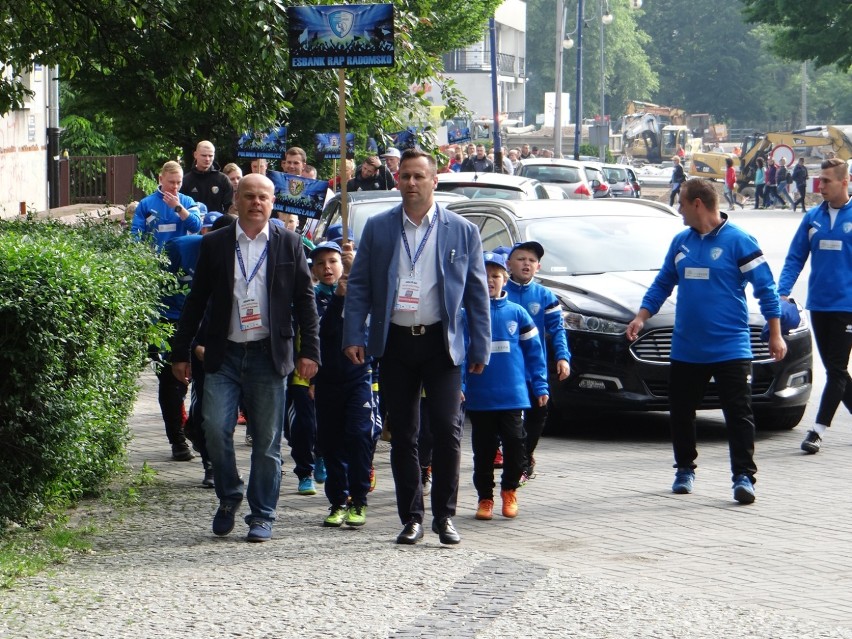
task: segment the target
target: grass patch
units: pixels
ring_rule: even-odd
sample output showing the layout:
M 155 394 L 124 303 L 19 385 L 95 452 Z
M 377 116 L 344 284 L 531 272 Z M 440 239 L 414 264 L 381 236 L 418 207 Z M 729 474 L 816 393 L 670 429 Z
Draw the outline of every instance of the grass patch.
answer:
M 10 589 L 18 579 L 35 575 L 53 566 L 65 563 L 72 557 L 91 553 L 93 542 L 97 535 L 111 528 L 111 522 L 123 519 L 123 511 L 141 505 L 142 495 L 141 488 L 156 485 L 156 471 L 145 463 L 135 475 L 124 476 L 98 498 L 90 503 L 61 514 L 49 517 L 50 521 L 37 527 L 24 527 L 8 528 L 0 533 L 0 589 Z

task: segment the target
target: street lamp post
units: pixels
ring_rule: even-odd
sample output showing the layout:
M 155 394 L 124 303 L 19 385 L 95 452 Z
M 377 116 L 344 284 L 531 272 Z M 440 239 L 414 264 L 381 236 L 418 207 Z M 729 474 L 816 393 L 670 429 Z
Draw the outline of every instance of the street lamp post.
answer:
M 582 130 L 582 59 L 582 41 L 584 10 L 584 0 L 578 0 L 577 27 L 577 52 L 576 89 L 575 126 L 574 149 L 574 159 L 579 161 L 579 149 Z
M 604 27 L 612 23 L 613 17 L 609 10 L 608 3 L 604 13 L 604 5 L 606 0 L 600 0 L 600 66 L 601 74 L 600 78 L 601 90 L 600 112 L 601 116 L 601 126 L 606 128 L 605 89 L 605 50 Z M 601 139 L 599 146 L 599 157 L 601 162 L 604 162 L 606 157 L 605 151 L 606 147 Z
M 563 39 L 565 31 L 565 15 L 564 0 L 557 0 L 556 5 L 556 26 L 557 30 L 556 45 L 556 50 L 554 116 L 554 157 L 558 158 L 562 158 L 562 111 L 561 106 L 563 66 Z

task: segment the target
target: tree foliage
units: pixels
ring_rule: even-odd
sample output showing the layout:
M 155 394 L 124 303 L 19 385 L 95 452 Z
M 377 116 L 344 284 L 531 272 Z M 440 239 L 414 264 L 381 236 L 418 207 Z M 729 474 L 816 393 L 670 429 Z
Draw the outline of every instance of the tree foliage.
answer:
M 337 71 L 288 70 L 286 1 L 280 0 L 199 2 L 191 0 L 57 0 L 36 0 L 8 5 L 0 14 L 6 26 L 0 35 L 0 61 L 15 69 L 26 69 L 35 60 L 48 65 L 59 64 L 63 80 L 69 83 L 88 112 L 109 115 L 119 139 L 177 143 L 188 153 L 199 139 L 212 139 L 226 158 L 240 130 L 286 124 L 291 143 L 308 146 L 314 131 L 337 130 Z M 426 98 L 409 88 L 432 81 L 443 87 L 445 104 L 452 110 L 463 110 L 462 100 L 450 81 L 440 80 L 440 53 L 478 38 L 499 0 L 480 0 L 462 4 L 445 0 L 396 0 L 396 67 L 346 71 L 347 128 L 382 133 L 398 131 L 413 123 L 425 121 Z M 20 89 L 13 78 L 0 80 L 0 113 L 19 104 Z
M 604 27 L 604 62 L 606 114 L 618 116 L 622 113 L 627 100 L 634 99 L 649 100 L 659 86 L 658 73 L 651 65 L 645 49 L 649 42 L 649 36 L 636 25 L 640 12 L 630 10 L 628 0 L 611 0 L 608 5 L 614 19 L 610 25 Z M 527 0 L 527 65 L 530 70 L 526 100 L 528 120 L 544 110 L 544 92 L 553 92 L 555 87 L 555 4 L 550 0 Z M 584 117 L 601 113 L 600 16 L 600 3 L 593 0 L 586 0 L 583 42 L 583 89 Z M 563 51 L 563 92 L 571 94 L 572 120 L 576 82 L 576 48 Z M 577 0 L 565 0 L 566 32 L 575 32 L 577 23 Z M 576 32 L 571 36 L 576 40 Z
M 795 0 L 740 0 L 744 6 L 744 14 L 748 22 L 769 25 L 772 29 L 771 49 L 786 60 L 812 61 L 819 67 L 835 64 L 841 71 L 848 71 L 852 65 L 852 3 L 834 0 L 813 0 L 806 2 Z

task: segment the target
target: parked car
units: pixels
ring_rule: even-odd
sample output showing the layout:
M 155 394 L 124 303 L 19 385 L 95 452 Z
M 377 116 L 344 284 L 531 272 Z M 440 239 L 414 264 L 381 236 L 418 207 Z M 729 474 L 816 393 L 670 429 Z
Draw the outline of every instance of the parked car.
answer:
M 389 209 L 401 203 L 402 199 L 400 191 L 396 190 L 389 191 L 360 191 L 347 194 L 348 210 L 348 226 L 353 230 L 356 243 L 360 236 L 367 221 L 371 216 Z M 325 231 L 329 226 L 341 222 L 341 197 L 338 193 L 325 204 L 321 217 L 315 224 L 309 225 L 314 239 L 319 242 L 325 235 Z M 454 193 L 445 193 L 435 192 L 434 200 L 444 206 L 450 203 L 467 200 L 465 196 Z
M 438 174 L 438 180 L 437 191 L 458 193 L 470 199 L 490 198 L 512 200 L 548 199 L 547 191 L 539 180 L 527 177 L 494 173 L 479 173 L 461 172 Z
M 602 164 L 601 169 L 610 188 L 613 197 L 624 197 L 641 198 L 641 187 L 635 173 L 631 167 L 625 165 L 613 164 Z
M 558 185 L 554 184 L 550 184 L 544 183 L 543 185 L 548 195 L 548 199 L 555 199 L 559 200 L 564 199 L 571 199 L 567 193 L 561 189 Z
M 572 354 L 572 374 L 562 383 L 553 373 L 550 378 L 554 415 L 567 417 L 579 411 L 635 411 L 668 410 L 669 357 L 673 330 L 676 299 L 671 297 L 659 313 L 647 321 L 638 339 L 631 344 L 625 337 L 626 328 L 660 268 L 673 236 L 683 229 L 682 219 L 662 203 L 632 199 L 612 199 L 589 202 L 507 201 L 473 201 L 453 203 L 448 207 L 478 225 L 485 250 L 531 240 L 541 243 L 545 249 L 538 280 L 553 291 L 561 301 Z M 752 399 L 757 426 L 767 429 L 793 428 L 801 419 L 812 388 L 812 335 L 803 313 L 801 325 L 787 336 L 788 354 L 781 362 L 772 361 L 767 344 L 759 339 L 765 322 L 754 299 L 749 295 L 750 328 L 753 357 Z M 717 390 L 711 382 L 701 406 L 702 410 L 720 408 Z
M 594 199 L 609 198 L 613 197 L 610 187 L 602 170 L 601 164 L 597 162 L 583 162 L 583 167 L 592 190 Z
M 537 179 L 544 184 L 557 186 L 566 194 L 569 199 L 582 199 L 587 200 L 592 198 L 592 193 L 582 163 L 572 160 L 549 158 L 531 158 L 521 161 L 516 175 Z

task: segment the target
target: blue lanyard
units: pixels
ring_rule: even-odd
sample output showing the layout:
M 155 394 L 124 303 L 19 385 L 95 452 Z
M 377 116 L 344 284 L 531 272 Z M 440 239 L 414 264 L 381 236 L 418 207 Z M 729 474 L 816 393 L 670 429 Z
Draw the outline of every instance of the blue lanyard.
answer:
M 250 276 L 246 276 L 246 269 L 243 260 L 238 240 L 236 243 L 236 251 L 239 265 L 243 276 L 246 280 L 247 287 L 248 286 L 259 270 L 265 260 L 268 251 L 269 241 L 265 242 L 267 243 Z
M 436 205 L 435 213 L 428 228 L 415 253 L 414 257 L 412 259 L 410 248 L 405 230 L 405 216 L 403 212 L 402 220 L 402 237 L 405 249 L 411 263 L 411 273 L 413 276 L 416 263 L 422 252 L 438 218 L 438 210 Z

